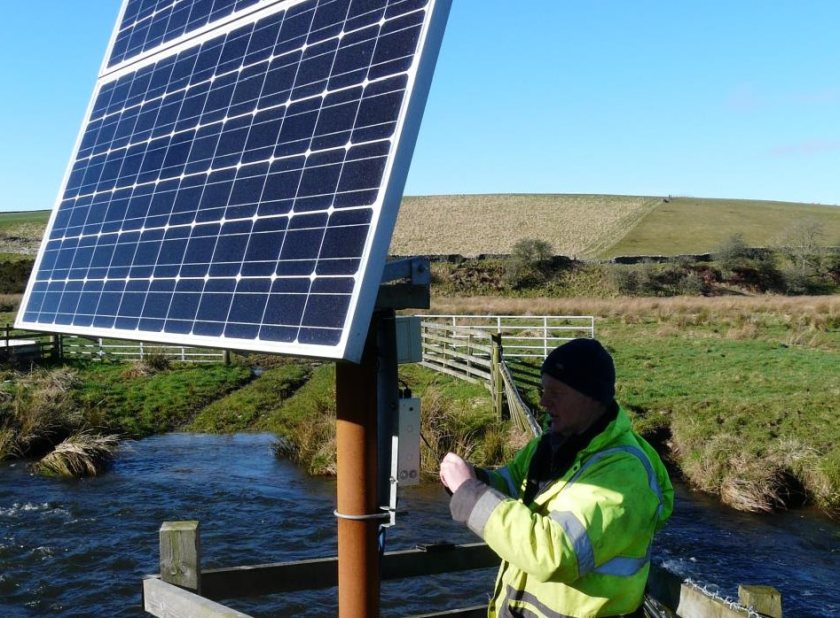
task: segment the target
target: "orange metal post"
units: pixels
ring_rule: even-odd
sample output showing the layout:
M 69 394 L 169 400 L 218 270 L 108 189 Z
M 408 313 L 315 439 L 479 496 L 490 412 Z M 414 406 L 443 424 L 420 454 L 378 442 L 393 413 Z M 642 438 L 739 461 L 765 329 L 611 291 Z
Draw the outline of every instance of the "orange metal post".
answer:
M 373 318 L 362 359 L 359 365 L 343 362 L 336 363 L 337 447 L 337 511 L 341 516 L 362 517 L 378 513 L 377 484 L 377 355 L 376 344 L 378 319 Z M 350 519 L 338 516 L 338 593 L 340 618 L 371 618 L 379 616 L 379 589 L 380 581 L 377 534 L 379 519 Z

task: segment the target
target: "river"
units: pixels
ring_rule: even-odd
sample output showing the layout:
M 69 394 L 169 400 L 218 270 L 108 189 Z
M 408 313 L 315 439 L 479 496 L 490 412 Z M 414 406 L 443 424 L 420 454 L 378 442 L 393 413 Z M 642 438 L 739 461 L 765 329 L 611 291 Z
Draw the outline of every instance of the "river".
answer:
M 200 520 L 204 568 L 275 562 L 335 554 L 335 479 L 311 478 L 290 463 L 275 459 L 270 448 L 274 436 L 262 434 L 219 436 L 174 433 L 125 444 L 112 470 L 100 477 L 72 482 L 31 476 L 24 463 L 0 463 L 0 617 L 9 618 L 36 616 L 145 616 L 140 607 L 141 577 L 158 570 L 157 530 L 164 520 L 193 519 Z M 737 597 L 737 583 L 766 583 L 781 589 L 786 618 L 840 616 L 840 525 L 812 511 L 802 510 L 765 516 L 738 513 L 678 486 L 676 510 L 669 525 L 657 538 L 654 561 L 724 596 Z M 492 569 L 420 579 L 385 582 L 382 586 L 382 616 L 404 616 L 484 603 L 493 583 Z M 432 484 L 404 490 L 397 526 L 388 531 L 387 549 L 409 548 L 424 541 L 474 542 L 478 539 L 448 518 L 447 497 L 440 487 Z M 337 611 L 335 590 L 225 602 L 253 616 L 335 616 Z

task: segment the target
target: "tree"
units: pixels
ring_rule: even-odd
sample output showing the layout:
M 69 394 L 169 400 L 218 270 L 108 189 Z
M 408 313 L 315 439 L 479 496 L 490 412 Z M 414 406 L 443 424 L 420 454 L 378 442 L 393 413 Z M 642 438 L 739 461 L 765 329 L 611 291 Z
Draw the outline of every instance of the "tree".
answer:
M 546 280 L 546 271 L 553 256 L 553 249 L 550 243 L 537 239 L 521 239 L 514 245 L 505 267 L 504 280 L 507 285 L 515 289 L 519 289 L 542 283 Z

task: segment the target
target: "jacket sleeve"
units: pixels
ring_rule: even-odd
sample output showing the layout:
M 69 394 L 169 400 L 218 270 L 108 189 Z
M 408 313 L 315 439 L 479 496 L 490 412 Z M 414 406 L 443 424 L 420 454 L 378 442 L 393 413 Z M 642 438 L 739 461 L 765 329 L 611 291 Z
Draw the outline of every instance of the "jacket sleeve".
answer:
M 557 493 L 536 511 L 477 480 L 465 482 L 453 496 L 451 504 L 453 518 L 464 522 L 477 534 L 503 559 L 541 581 L 555 580 L 570 583 L 587 574 L 616 556 L 627 555 L 627 548 L 636 548 L 637 558 L 643 558 L 653 533 L 658 500 L 648 486 L 646 472 L 642 464 L 632 455 L 620 455 L 591 465 L 572 485 Z

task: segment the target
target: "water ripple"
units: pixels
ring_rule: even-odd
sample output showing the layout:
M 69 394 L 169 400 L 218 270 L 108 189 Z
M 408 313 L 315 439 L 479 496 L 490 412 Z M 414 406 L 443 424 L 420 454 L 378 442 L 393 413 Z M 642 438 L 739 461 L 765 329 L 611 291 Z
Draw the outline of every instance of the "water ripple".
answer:
M 204 568 L 263 563 L 335 555 L 335 479 L 309 478 L 291 464 L 274 459 L 271 450 L 273 435 L 212 436 L 172 434 L 139 441 L 123 451 L 110 472 L 102 477 L 71 482 L 32 476 L 23 465 L 0 464 L 0 617 L 11 618 L 50 615 L 74 617 L 105 616 L 144 618 L 138 593 L 142 576 L 158 570 L 158 529 L 165 520 L 195 519 L 200 520 Z M 680 489 L 675 517 L 656 542 L 655 559 L 683 576 L 712 585 L 724 596 L 737 596 L 737 583 L 762 582 L 782 590 L 786 615 L 809 618 L 840 615 L 840 594 L 833 586 L 840 568 L 840 526 L 812 512 L 797 512 L 764 517 L 735 513 Z M 493 586 L 494 572 L 490 570 L 382 583 L 382 615 L 403 615 L 443 610 L 484 603 Z M 406 549 L 420 542 L 475 542 L 475 536 L 449 519 L 445 493 L 435 486 L 409 488 L 402 498 L 397 527 L 388 531 L 388 549 Z M 320 616 L 336 614 L 336 590 L 329 590 L 233 601 L 229 604 L 254 616 Z

